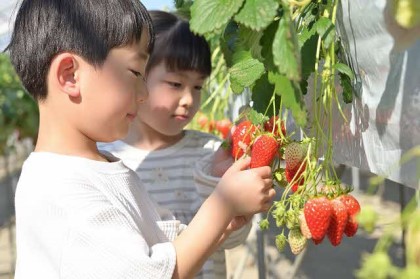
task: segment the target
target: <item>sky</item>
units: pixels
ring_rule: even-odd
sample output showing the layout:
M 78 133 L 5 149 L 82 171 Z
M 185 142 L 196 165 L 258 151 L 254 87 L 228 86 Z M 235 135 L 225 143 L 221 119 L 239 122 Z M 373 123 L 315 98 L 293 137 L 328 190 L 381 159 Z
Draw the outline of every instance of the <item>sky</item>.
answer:
M 141 0 L 141 1 L 147 9 L 152 10 L 168 9 L 170 10 L 174 9 L 174 0 Z
M 12 11 L 14 11 L 14 7 L 16 6 L 17 0 L 0 0 L 0 50 L 1 52 L 8 44 L 10 37 L 12 23 L 11 25 L 11 20 Z M 148 10 L 159 10 L 163 9 L 168 10 L 174 10 L 174 0 L 140 0 Z

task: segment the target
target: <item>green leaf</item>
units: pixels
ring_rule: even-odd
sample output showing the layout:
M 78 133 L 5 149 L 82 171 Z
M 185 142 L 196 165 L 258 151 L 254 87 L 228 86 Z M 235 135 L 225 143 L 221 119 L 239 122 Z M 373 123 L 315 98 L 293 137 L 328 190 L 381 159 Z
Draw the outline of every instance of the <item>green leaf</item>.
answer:
M 350 67 L 342 63 L 336 63 L 334 66 L 335 69 L 341 73 L 346 75 L 351 79 L 349 80 L 354 80 L 354 74 Z
M 230 21 L 227 25 L 221 37 L 220 44 L 222 52 L 226 62 L 226 67 L 231 67 L 233 64 L 233 55 L 235 51 L 235 47 L 237 46 L 238 36 L 238 26 L 234 21 Z
M 268 81 L 268 74 L 264 73 L 256 82 L 252 89 L 252 93 L 253 109 L 259 112 L 264 113 L 269 117 L 270 117 L 276 114 L 277 116 L 280 105 L 281 97 L 276 95 L 275 102 L 275 107 L 274 107 L 272 103 L 270 104 L 274 91 L 275 86 Z M 274 112 L 274 108 L 277 110 Z
M 249 87 L 265 72 L 264 66 L 261 62 L 251 56 L 249 52 L 242 51 L 234 54 L 234 65 L 229 69 L 231 88 L 234 93 L 241 93 L 245 87 Z
M 305 95 L 307 92 L 307 87 L 308 83 L 307 81 L 311 74 L 312 73 L 314 72 L 316 60 L 316 53 L 317 47 L 318 35 L 313 36 L 307 40 L 301 49 L 301 58 L 302 76 L 301 85 L 302 93 Z
M 253 123 L 251 124 L 257 125 L 261 124 L 267 121 L 268 121 L 269 118 L 263 114 L 253 109 L 251 109 L 248 116 L 249 120 Z
M 262 49 L 261 53 L 264 59 L 264 63 L 266 67 L 266 69 L 271 71 L 275 71 L 278 69 L 277 68 L 274 63 L 273 52 L 273 42 L 276 32 L 278 28 L 279 21 L 274 21 L 265 29 L 262 36 L 260 42 L 261 47 L 262 45 Z
M 277 0 L 246 0 L 244 5 L 240 12 L 235 16 L 235 20 L 240 23 L 254 30 L 258 31 L 263 29 L 269 25 L 273 20 L 276 15 L 279 4 Z
M 252 57 L 256 58 L 262 62 L 264 61 L 264 59 L 261 54 L 262 52 L 262 46 L 260 45 L 260 41 L 263 35 L 263 32 L 255 31 L 244 26 L 240 26 L 239 29 L 239 38 L 237 43 L 244 48 L 249 50 L 251 53 Z
M 233 92 L 237 94 L 241 94 L 243 92 L 244 88 L 244 86 L 243 86 L 238 83 L 232 82 L 231 80 L 230 86 Z
M 339 73 L 341 88 L 342 86 L 342 92 L 343 96 L 342 97 L 344 102 L 346 103 L 350 103 L 353 101 L 353 97 L 354 91 L 351 80 L 350 80 L 349 76 L 345 75 L 346 74 Z
M 305 27 L 298 35 L 298 39 L 299 47 L 302 47 L 306 42 L 308 40 L 314 35 L 317 33 L 316 28 L 312 27 L 313 28 Z
M 274 38 L 273 47 L 273 56 L 275 65 L 277 66 L 280 73 L 286 75 L 289 79 L 297 81 L 301 80 L 300 65 L 300 59 L 299 48 L 297 43 L 296 36 L 294 29 L 293 23 L 291 22 L 283 16 L 280 20 L 278 28 Z
M 314 27 L 319 35 L 322 39 L 325 47 L 328 49 L 335 39 L 335 27 L 331 20 L 329 18 L 321 17 L 314 25 Z
M 190 23 L 191 29 L 195 32 L 199 34 L 204 34 L 218 29 L 228 22 L 240 8 L 244 0 L 196 0 L 191 7 L 191 19 Z
M 268 76 L 269 82 L 275 85 L 275 90 L 276 94 L 280 95 L 282 99 L 283 105 L 290 109 L 292 112 L 293 117 L 298 125 L 302 127 L 306 125 L 307 118 L 307 114 L 304 105 L 303 106 L 302 94 L 299 87 L 294 85 L 295 84 L 285 76 L 277 73 L 269 72 Z

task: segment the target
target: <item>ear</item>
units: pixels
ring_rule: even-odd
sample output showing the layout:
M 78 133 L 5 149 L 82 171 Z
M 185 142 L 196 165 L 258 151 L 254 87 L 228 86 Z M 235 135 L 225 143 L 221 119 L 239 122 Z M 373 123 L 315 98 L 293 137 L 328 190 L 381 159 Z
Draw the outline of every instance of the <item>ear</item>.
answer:
M 79 77 L 78 79 L 80 68 L 80 64 L 78 61 L 78 57 L 73 54 L 69 53 L 62 53 L 57 56 L 54 60 L 56 67 L 54 67 L 55 71 L 54 76 L 56 77 L 56 81 L 60 91 L 65 94 L 72 98 L 76 98 L 80 97 L 80 90 Z

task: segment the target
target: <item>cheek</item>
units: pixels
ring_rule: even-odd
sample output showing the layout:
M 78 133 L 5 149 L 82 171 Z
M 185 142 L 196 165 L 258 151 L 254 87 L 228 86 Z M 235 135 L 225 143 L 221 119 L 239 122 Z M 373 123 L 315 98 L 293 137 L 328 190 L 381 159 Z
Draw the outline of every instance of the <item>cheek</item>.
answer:
M 192 106 L 195 112 L 198 111 L 199 107 L 200 109 L 201 101 L 201 93 L 199 96 L 195 96 L 193 102 L 193 106 Z

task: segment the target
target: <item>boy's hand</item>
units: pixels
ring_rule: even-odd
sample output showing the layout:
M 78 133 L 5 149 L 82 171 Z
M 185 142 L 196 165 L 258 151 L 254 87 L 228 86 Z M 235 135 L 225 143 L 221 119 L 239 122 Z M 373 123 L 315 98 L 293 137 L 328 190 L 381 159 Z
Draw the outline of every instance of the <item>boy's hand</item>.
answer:
M 250 215 L 241 216 L 237 216 L 233 218 L 227 227 L 225 231 L 218 241 L 218 246 L 219 246 L 229 237 L 231 233 L 242 228 L 243 227 L 253 218 L 254 214 L 250 214 Z
M 251 215 L 238 216 L 233 218 L 226 229 L 226 232 L 230 234 L 232 232 L 240 229 L 244 226 L 253 218 L 254 214 L 249 214 Z
M 272 187 L 272 173 L 270 167 L 264 167 L 249 169 L 250 158 L 248 157 L 236 161 L 224 174 L 215 190 L 215 194 L 219 196 L 228 206 L 233 216 L 240 216 L 254 214 L 259 212 L 263 212 L 268 210 L 271 204 L 271 201 L 275 194 L 275 191 Z

